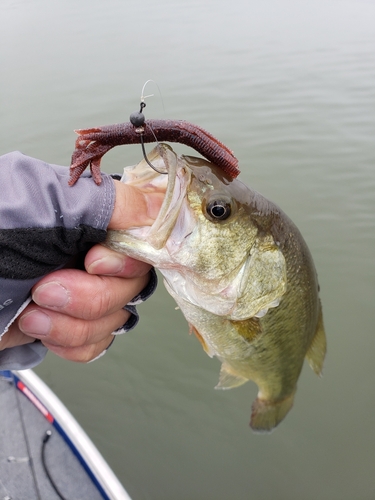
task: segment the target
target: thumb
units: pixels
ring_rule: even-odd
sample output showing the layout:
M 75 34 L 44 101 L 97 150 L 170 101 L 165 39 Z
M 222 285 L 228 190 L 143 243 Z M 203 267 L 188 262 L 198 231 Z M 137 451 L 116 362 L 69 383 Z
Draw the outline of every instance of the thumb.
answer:
M 109 229 L 126 229 L 133 227 L 152 225 L 158 214 L 162 204 L 164 193 L 154 190 L 149 192 L 143 191 L 133 186 L 127 185 L 118 181 L 114 180 L 116 193 L 115 204 L 112 216 L 108 226 Z

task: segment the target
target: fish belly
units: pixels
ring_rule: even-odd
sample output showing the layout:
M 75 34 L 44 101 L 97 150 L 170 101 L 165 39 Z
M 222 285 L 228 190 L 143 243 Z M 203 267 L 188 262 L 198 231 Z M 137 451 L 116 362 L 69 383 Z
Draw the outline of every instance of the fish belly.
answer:
M 215 315 L 177 296 L 169 286 L 165 283 L 167 289 L 179 306 L 189 324 L 191 332 L 195 333 L 209 357 L 216 356 L 222 363 L 217 389 L 228 389 L 240 386 L 250 380 L 256 383 L 259 389 L 258 396 L 252 406 L 250 426 L 256 432 L 269 432 L 281 422 L 292 407 L 298 379 L 306 356 L 310 365 L 316 373 L 320 374 L 325 354 L 325 337 L 320 306 L 315 324 L 311 325 L 312 331 L 311 335 L 293 333 L 285 327 L 284 332 L 280 325 L 280 319 L 283 315 L 283 307 L 273 309 L 263 318 L 252 318 L 242 321 L 235 321 Z M 306 342 L 302 341 L 304 337 L 311 337 Z M 303 324 L 299 329 L 303 331 Z

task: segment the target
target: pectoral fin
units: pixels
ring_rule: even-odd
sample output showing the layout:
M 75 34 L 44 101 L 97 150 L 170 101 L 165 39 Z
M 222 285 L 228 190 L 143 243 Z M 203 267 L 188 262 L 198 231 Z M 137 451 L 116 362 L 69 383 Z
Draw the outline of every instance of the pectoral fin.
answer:
M 320 308 L 319 313 L 319 317 L 318 321 L 315 335 L 306 354 L 306 358 L 310 366 L 315 373 L 320 376 L 322 372 L 323 364 L 326 352 L 326 337 L 323 323 L 322 310 L 320 303 L 319 305 Z
M 221 369 L 218 383 L 215 387 L 215 389 L 229 389 L 241 386 L 248 381 L 248 379 L 237 374 L 235 374 L 227 364 L 223 363 Z

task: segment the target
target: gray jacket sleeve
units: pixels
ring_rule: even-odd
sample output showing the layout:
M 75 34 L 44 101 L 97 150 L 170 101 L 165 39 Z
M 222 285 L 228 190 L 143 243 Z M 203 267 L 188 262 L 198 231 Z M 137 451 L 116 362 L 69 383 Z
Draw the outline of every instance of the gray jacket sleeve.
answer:
M 18 152 L 13 152 L 0 157 L 0 183 L 1 187 L 0 204 L 0 338 L 30 301 L 30 290 L 43 276 L 54 270 L 61 268 L 79 253 L 85 252 L 96 243 L 104 241 L 106 234 L 106 229 L 112 214 L 115 200 L 115 189 L 112 177 L 102 173 L 103 181 L 99 187 L 93 182 L 88 172 L 83 175 L 73 187 L 68 186 L 69 171 L 67 167 L 53 165 L 25 156 Z M 45 355 L 46 350 L 40 342 L 30 344 L 0 351 L 0 369 L 18 369 L 29 368 L 39 363 Z M 137 319 L 137 312 L 132 310 L 134 324 Z M 118 333 L 128 330 L 125 325 Z

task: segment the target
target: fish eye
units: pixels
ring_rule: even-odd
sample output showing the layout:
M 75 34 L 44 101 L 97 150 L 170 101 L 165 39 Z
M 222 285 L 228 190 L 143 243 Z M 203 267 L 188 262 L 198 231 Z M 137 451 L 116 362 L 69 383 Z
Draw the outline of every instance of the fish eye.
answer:
M 224 220 L 228 218 L 231 214 L 231 205 L 230 200 L 223 198 L 219 198 L 217 199 L 211 200 L 207 203 L 206 207 L 206 211 L 208 215 L 211 220 Z

